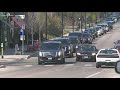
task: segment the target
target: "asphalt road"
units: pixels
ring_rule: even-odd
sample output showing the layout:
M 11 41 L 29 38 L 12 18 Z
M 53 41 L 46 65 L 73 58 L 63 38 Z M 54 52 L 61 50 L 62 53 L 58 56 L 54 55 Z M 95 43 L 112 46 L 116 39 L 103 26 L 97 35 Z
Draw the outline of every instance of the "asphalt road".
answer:
M 120 74 L 118 74 L 114 71 L 114 67 L 108 67 L 96 68 L 95 65 L 97 63 L 93 62 L 77 62 L 75 61 L 75 57 L 73 58 L 66 58 L 66 63 L 64 64 L 51 64 L 41 65 L 37 65 L 37 52 L 33 57 L 27 60 L 25 60 L 12 64 L 10 64 L 6 65 L 6 68 L 0 68 L 0 78 L 4 77 L 5 78 L 120 78 Z M 120 35 L 120 21 L 115 24 L 114 25 L 114 29 L 106 34 L 95 39 L 93 43 L 94 44 L 95 44 L 98 49 L 107 48 L 111 48 L 115 45 L 114 44 L 113 42 L 119 39 Z

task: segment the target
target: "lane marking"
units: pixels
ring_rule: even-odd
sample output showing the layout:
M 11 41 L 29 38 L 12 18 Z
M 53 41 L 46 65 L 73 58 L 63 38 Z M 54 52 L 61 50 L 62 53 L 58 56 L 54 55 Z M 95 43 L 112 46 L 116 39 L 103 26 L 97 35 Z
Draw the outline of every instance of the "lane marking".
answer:
M 103 69 L 102 71 L 95 73 L 84 78 L 89 78 L 101 73 L 105 70 Z
M 53 65 L 43 65 L 46 66 L 55 66 Z
M 73 66 L 75 64 L 67 64 L 64 66 Z
M 83 66 L 88 67 L 94 66 L 91 64 L 86 64 Z
M 30 67 L 34 65 L 32 65 L 26 65 L 23 67 Z

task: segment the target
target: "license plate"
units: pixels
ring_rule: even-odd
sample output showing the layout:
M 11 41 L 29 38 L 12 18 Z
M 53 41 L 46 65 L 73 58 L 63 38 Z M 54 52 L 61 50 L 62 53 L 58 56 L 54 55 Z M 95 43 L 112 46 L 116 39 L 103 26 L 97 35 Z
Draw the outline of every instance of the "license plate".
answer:
M 48 60 L 51 60 L 53 58 L 48 58 Z
M 84 58 L 88 58 L 88 56 L 84 56 Z
M 105 60 L 106 62 L 110 62 L 112 60 Z

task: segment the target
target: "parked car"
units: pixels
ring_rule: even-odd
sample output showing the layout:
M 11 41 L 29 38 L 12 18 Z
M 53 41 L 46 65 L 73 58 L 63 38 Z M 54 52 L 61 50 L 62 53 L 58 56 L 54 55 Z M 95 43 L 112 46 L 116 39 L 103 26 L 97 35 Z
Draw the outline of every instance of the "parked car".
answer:
M 69 43 L 73 45 L 73 53 L 76 53 L 76 45 L 77 47 L 80 43 L 79 38 L 76 36 L 69 36 L 66 38 L 69 38 Z
M 115 45 L 120 44 L 120 40 L 116 40 L 118 41 L 114 42 Z
M 69 41 L 70 43 L 69 38 L 63 38 L 59 37 L 52 40 L 55 41 L 60 41 L 62 44 L 65 50 L 65 56 L 73 57 L 73 45 L 69 43 Z
M 120 44 L 117 44 L 113 47 L 118 50 L 120 54 Z
M 120 55 L 117 49 L 103 49 L 99 50 L 99 51 L 96 56 L 96 68 L 98 68 L 102 66 L 103 65 L 114 66 L 116 62 L 120 59 Z
M 61 42 L 51 41 L 47 41 L 49 42 L 43 42 L 40 49 L 38 57 L 38 64 L 47 63 L 52 63 L 50 62 L 55 63 L 65 63 L 65 59 L 64 50 Z
M 81 44 L 83 45 L 79 45 L 77 48 L 76 57 L 76 61 L 87 61 L 85 60 L 90 61 L 96 61 L 96 54 L 98 50 L 96 47 L 96 46 L 88 44 Z

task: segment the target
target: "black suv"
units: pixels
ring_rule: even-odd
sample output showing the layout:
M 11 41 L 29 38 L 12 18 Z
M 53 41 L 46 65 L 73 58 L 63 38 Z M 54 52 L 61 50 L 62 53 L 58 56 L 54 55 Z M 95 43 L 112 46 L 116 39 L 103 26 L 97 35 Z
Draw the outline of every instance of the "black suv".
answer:
M 69 38 L 62 38 L 60 37 L 59 39 L 59 37 L 52 40 L 56 41 L 60 41 L 62 44 L 64 48 L 65 52 L 65 56 L 73 57 L 73 45 L 69 43 Z
M 62 43 L 60 42 L 53 41 L 49 41 L 47 42 L 43 42 L 40 48 L 39 54 L 38 57 L 38 64 L 47 63 L 49 62 L 50 64 L 50 62 L 55 63 L 65 63 L 65 59 L 64 50 L 62 46 Z
M 93 40 L 93 35 L 92 37 L 90 33 L 83 33 L 83 37 L 84 43 L 87 43 L 92 44 Z
M 69 43 L 73 45 L 73 52 L 76 53 L 76 45 L 77 47 L 80 43 L 79 38 L 76 36 L 69 36 L 66 38 L 69 38 Z
M 76 61 L 96 61 L 96 54 L 98 51 L 98 49 L 96 49 L 96 46 L 88 44 L 81 44 L 83 45 L 79 45 L 77 49 L 76 56 Z
M 73 32 L 69 33 L 68 37 L 69 36 L 78 36 L 79 39 L 81 43 L 83 43 L 82 36 L 82 32 L 78 31 L 80 32 Z

